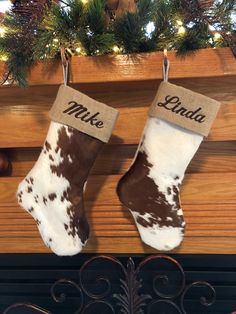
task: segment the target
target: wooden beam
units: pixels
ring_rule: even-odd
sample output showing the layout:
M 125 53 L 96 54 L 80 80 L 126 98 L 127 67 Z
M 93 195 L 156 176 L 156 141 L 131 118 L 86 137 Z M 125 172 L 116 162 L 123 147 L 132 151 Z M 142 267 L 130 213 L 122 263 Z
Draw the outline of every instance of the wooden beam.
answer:
M 234 141 L 218 142 L 214 142 L 204 141 L 185 172 L 190 173 L 198 172 L 215 173 L 234 172 L 236 163 L 236 145 Z M 138 145 L 106 145 L 98 157 L 90 173 L 99 175 L 108 174 L 123 174 L 129 167 L 133 159 Z M 9 149 L 6 151 L 12 163 L 12 169 L 11 176 L 16 177 L 25 177 L 38 159 L 41 149 L 39 148 L 32 148 L 30 149 Z
M 195 174 L 188 174 L 185 176 L 184 183 L 181 189 L 181 198 L 183 206 L 187 204 L 221 204 L 219 203 L 228 204 L 235 204 L 236 200 L 236 191 L 235 187 L 236 177 L 236 173 L 197 173 Z M 85 198 L 88 203 L 95 208 L 102 205 L 118 205 L 120 203 L 116 194 L 116 187 L 120 177 L 119 175 L 95 175 L 89 177 Z M 18 185 L 23 178 L 17 177 L 2 177 L 0 180 L 0 206 L 11 206 L 16 203 L 16 197 L 15 195 Z
M 50 121 L 47 112 L 9 111 L 3 111 L 0 116 L 0 122 L 1 128 L 0 135 L 1 139 L 0 143 L 0 147 L 4 148 L 15 147 L 37 147 L 42 146 L 45 139 Z M 119 109 L 120 114 L 112 136 L 110 142 L 112 144 L 136 144 L 139 142 L 141 134 L 147 118 L 148 107 L 139 107 L 131 108 L 125 107 Z M 236 104 L 226 104 L 221 106 L 219 112 L 208 137 L 206 140 L 211 141 L 225 141 L 236 140 Z
M 101 237 L 97 238 L 90 238 L 86 246 L 82 252 L 85 253 L 91 253 L 95 254 L 97 253 L 123 254 L 159 253 L 156 250 L 142 243 L 139 237 L 127 237 L 123 238 L 107 237 Z M 200 237 L 186 236 L 181 246 L 172 252 L 174 253 L 191 254 L 236 254 L 236 237 L 210 237 L 204 236 Z M 52 253 L 44 244 L 39 236 L 35 237 L 15 237 L 8 238 L 0 238 L 0 252 L 3 253 Z
M 161 80 L 161 79 L 157 80 L 153 80 L 129 82 L 88 83 L 70 84 L 71 87 L 82 92 L 95 99 L 116 108 L 125 107 L 149 106 L 154 98 Z M 29 86 L 28 88 L 24 89 L 14 85 L 4 85 L 0 87 L 1 94 L 0 103 L 0 110 L 7 110 L 12 111 L 16 110 L 21 111 L 42 111 L 49 110 L 54 101 L 60 85 L 47 85 Z M 170 80 L 171 83 L 182 86 L 191 90 L 202 94 L 224 103 L 235 103 L 236 95 L 236 84 L 235 86 L 236 75 L 232 76 L 195 78 L 183 78 Z
M 196 205 L 189 205 L 184 208 L 185 217 L 187 224 L 185 237 L 182 245 L 173 252 L 177 253 L 189 253 L 236 254 L 236 248 L 235 244 L 236 238 L 236 204 L 198 204 Z M 137 253 L 157 253 L 157 251 L 143 244 L 140 239 L 134 223 L 129 212 L 120 205 L 110 206 L 99 206 L 95 208 L 88 207 L 87 214 L 91 229 L 91 236 L 83 252 L 98 253 Z M 17 205 L 11 206 L 0 206 L 0 249 L 1 253 L 49 253 L 50 251 L 45 247 L 37 229 L 37 227 L 31 216 Z
M 151 80 L 162 79 L 162 72 L 163 52 L 154 52 L 152 53 L 133 54 L 128 57 L 127 55 L 111 55 L 91 57 L 87 56 L 72 57 L 71 60 L 70 82 L 77 83 L 89 83 L 130 81 Z M 184 58 L 178 58 L 174 51 L 168 52 L 168 57 L 170 61 L 170 78 L 183 78 L 210 77 L 232 75 L 236 75 L 236 65 L 234 56 L 230 48 L 226 48 L 214 49 L 210 48 L 208 49 L 201 49 L 194 54 Z M 29 73 L 29 85 L 40 85 L 59 84 L 63 83 L 62 69 L 59 61 L 40 62 L 36 66 L 32 67 Z M 0 70 L 3 74 L 4 63 L 0 63 Z

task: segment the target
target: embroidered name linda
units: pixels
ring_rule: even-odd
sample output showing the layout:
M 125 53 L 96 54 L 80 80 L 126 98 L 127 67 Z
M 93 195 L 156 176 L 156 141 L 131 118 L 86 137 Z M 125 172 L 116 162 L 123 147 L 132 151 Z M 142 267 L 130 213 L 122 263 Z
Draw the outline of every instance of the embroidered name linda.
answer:
M 182 105 L 180 101 L 179 97 L 175 96 L 171 96 L 169 95 L 165 97 L 165 102 L 160 102 L 156 104 L 158 105 L 156 106 L 163 107 L 168 110 L 171 110 L 173 113 L 178 114 L 192 120 L 194 120 L 199 123 L 203 123 L 205 121 L 205 117 L 207 117 L 201 113 L 202 108 L 200 107 L 193 111 L 191 110 L 189 110 L 183 106 L 180 105 Z
M 98 128 L 103 128 L 104 126 L 104 125 L 103 121 L 99 120 L 98 117 L 100 113 L 101 112 L 97 112 L 93 114 L 89 112 L 87 108 L 81 104 L 78 104 L 78 103 L 74 101 L 71 101 L 67 103 L 71 106 L 62 112 L 67 114 L 70 115 L 74 114 L 74 117 L 81 120 L 82 121 Z

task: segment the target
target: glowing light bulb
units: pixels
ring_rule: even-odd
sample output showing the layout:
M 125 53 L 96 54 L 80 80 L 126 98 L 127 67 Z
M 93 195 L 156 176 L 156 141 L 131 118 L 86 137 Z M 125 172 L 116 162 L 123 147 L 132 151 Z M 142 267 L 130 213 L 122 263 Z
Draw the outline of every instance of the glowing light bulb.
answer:
M 120 50 L 118 46 L 113 46 L 113 48 L 112 48 L 115 53 L 119 53 Z
M 53 41 L 54 42 L 56 43 L 60 41 L 56 38 L 54 38 Z
M 81 48 L 79 47 L 78 47 L 74 50 L 78 53 L 82 52 L 81 51 Z
M 180 20 L 177 20 L 176 22 L 178 26 L 182 26 L 183 24 L 184 23 Z
M 8 60 L 8 57 L 6 55 L 2 55 L 1 57 L 0 55 L 0 61 L 4 61 L 4 62 Z
M 0 27 L 0 37 L 3 38 L 5 36 L 6 30 L 4 27 Z
M 180 26 L 178 30 L 178 34 L 180 35 L 184 35 L 186 32 L 186 31 L 185 27 L 181 26 Z
M 220 33 L 216 32 L 214 35 L 214 40 L 217 41 L 221 39 L 222 37 Z

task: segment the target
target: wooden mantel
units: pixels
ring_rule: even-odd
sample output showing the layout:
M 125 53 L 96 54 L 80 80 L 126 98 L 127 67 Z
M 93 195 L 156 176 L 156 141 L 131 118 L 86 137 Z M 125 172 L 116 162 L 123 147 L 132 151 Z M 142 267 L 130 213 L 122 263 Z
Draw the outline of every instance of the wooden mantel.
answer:
M 70 83 L 94 83 L 123 82 L 162 79 L 162 72 L 163 52 L 152 52 L 154 53 L 133 54 L 128 57 L 124 55 L 112 55 L 91 57 L 87 56 L 72 57 L 70 63 Z M 171 64 L 169 76 L 173 79 L 188 78 L 218 77 L 236 74 L 236 65 L 235 58 L 230 48 L 223 48 L 219 49 L 203 49 L 184 58 L 177 57 L 174 51 L 168 52 L 168 58 Z M 29 76 L 29 85 L 50 85 L 63 83 L 62 70 L 61 65 L 59 61 L 49 62 L 41 62 L 31 69 Z M 0 71 L 3 72 L 4 63 L 0 61 Z
M 116 185 L 121 175 L 125 172 L 133 158 L 146 118 L 147 111 L 162 77 L 162 53 L 142 54 L 129 59 L 124 56 L 74 57 L 71 62 L 71 81 L 74 87 L 101 101 L 119 109 L 120 116 L 110 141 L 97 160 L 89 178 L 85 197 L 88 216 L 91 228 L 91 238 L 83 252 L 102 253 L 155 253 L 154 249 L 142 244 L 130 215 L 120 204 L 115 192 Z M 170 74 L 170 81 L 221 101 L 222 106 L 209 136 L 203 143 L 188 168 L 181 192 L 181 198 L 187 224 L 186 235 L 182 245 L 174 253 L 201 253 L 236 254 L 236 60 L 229 48 L 221 49 L 205 49 L 185 59 L 176 58 L 173 52 L 167 53 L 171 63 Z M 61 64 L 50 65 L 40 64 L 31 70 L 29 77 L 29 88 L 24 90 L 14 86 L 4 86 L 0 88 L 0 151 L 6 152 L 12 160 L 12 174 L 0 177 L 0 253 L 46 253 L 50 252 L 44 245 L 38 233 L 37 228 L 31 217 L 16 204 L 15 194 L 17 185 L 31 168 L 37 159 L 47 132 L 49 121 L 47 113 L 55 97 L 58 87 L 62 82 Z

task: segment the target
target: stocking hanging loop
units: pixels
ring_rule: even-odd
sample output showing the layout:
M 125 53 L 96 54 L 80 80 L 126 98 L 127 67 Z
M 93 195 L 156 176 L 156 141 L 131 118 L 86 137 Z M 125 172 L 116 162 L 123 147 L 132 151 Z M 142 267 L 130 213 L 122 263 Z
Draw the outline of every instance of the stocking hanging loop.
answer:
M 67 57 L 65 52 L 65 48 L 63 47 L 61 47 L 61 57 L 62 67 L 63 73 L 64 85 L 66 86 L 68 83 L 69 65 L 69 61 Z
M 166 82 L 168 82 L 169 72 L 170 62 L 167 56 L 167 49 L 164 49 L 163 67 L 163 80 Z

